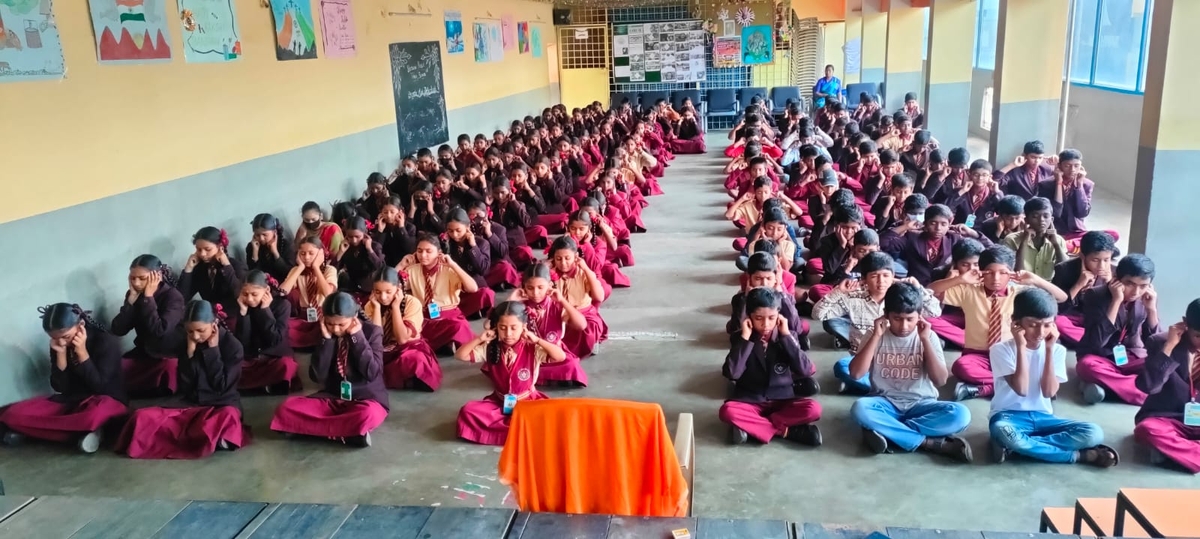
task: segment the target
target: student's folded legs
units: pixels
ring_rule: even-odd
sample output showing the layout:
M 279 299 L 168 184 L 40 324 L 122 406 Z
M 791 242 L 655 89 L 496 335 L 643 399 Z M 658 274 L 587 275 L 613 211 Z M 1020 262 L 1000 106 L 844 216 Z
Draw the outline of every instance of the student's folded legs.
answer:
M 1178 419 L 1162 417 L 1150 417 L 1138 422 L 1134 430 L 1134 436 L 1137 442 L 1157 451 L 1191 474 L 1200 474 L 1200 427 L 1188 426 Z
M 1136 377 L 1144 369 L 1145 359 L 1130 357 L 1125 365 L 1118 367 L 1112 359 L 1093 355 L 1083 355 L 1077 359 L 1076 369 L 1086 403 L 1094 404 L 1103 400 L 1106 393 L 1112 393 L 1123 402 L 1140 406 L 1145 402 L 1147 395 L 1136 387 Z M 1089 383 L 1099 387 L 1088 387 Z
M 870 392 L 871 388 L 869 373 L 861 378 L 855 380 L 850 374 L 849 366 L 852 358 L 848 357 L 836 362 L 833 367 L 833 374 L 843 387 L 839 392 L 844 394 L 861 395 L 865 395 Z
M 775 436 L 780 436 L 809 445 L 820 445 L 821 439 L 818 431 L 813 424 L 820 419 L 821 405 L 813 399 L 800 398 L 794 399 L 767 401 L 760 403 L 751 403 L 728 400 L 720 407 L 719 416 L 722 421 L 745 432 L 750 437 L 764 444 L 769 443 Z M 816 432 L 815 439 L 809 434 Z
M 907 452 L 913 452 L 925 445 L 927 440 L 945 438 L 959 433 L 966 429 L 970 422 L 970 411 L 960 403 L 929 400 L 919 403 L 904 412 L 884 397 L 865 397 L 856 401 L 851 409 L 851 415 L 860 426 L 884 437 L 889 443 Z M 970 460 L 970 449 L 964 442 L 959 442 L 954 447 L 957 451 L 951 451 L 949 446 L 945 454 L 957 453 L 959 460 Z M 931 440 L 939 443 L 933 445 L 943 446 L 944 440 Z
M 991 441 L 1002 451 L 1009 451 L 1032 459 L 1055 463 L 1086 463 L 1105 467 L 1114 465 L 1117 459 L 1115 451 L 1102 445 L 1104 438 L 1103 430 L 1097 424 L 1060 418 L 1043 412 L 1029 411 L 1001 411 L 992 416 L 989 423 Z M 994 454 L 994 460 L 1002 462 L 1003 458 Z
M 973 398 L 988 398 L 994 394 L 994 381 L 990 362 L 987 351 L 971 350 L 964 350 L 959 359 L 955 361 L 951 368 L 952 374 L 958 379 L 960 383 L 955 392 L 956 400 L 965 400 Z

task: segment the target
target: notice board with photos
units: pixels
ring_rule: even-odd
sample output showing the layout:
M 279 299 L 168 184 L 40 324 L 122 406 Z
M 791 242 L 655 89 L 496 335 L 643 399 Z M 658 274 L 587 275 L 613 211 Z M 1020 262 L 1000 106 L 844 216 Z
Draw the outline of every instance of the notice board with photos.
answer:
M 706 76 L 705 45 L 705 33 L 702 22 L 698 20 L 635 24 L 618 24 L 613 26 L 614 81 L 618 83 L 645 82 L 689 83 L 704 81 Z

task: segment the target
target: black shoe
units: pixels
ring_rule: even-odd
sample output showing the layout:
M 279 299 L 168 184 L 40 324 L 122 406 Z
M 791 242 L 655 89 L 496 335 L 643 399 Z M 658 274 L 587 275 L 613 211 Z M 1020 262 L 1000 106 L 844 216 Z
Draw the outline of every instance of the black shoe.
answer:
M 735 426 L 730 425 L 727 440 L 732 445 L 739 445 L 747 443 L 748 439 L 748 434 L 743 430 Z
M 361 436 L 354 436 L 346 438 L 346 444 L 350 446 L 361 448 L 369 448 L 372 444 L 370 433 L 367 433 Z
M 789 428 L 785 438 L 798 443 L 815 447 L 821 446 L 823 441 L 821 433 L 816 424 L 808 424 L 806 425 L 800 425 Z
M 805 334 L 807 335 L 799 336 L 798 341 L 799 345 L 802 350 L 807 351 L 811 349 L 811 341 L 809 335 Z
M 218 441 L 216 449 L 220 451 L 233 451 L 233 446 L 227 441 L 223 439 Z
M 862 436 L 864 445 L 875 454 L 883 454 L 888 452 L 889 446 L 888 440 L 882 435 L 872 429 L 862 428 Z
M 973 460 L 973 453 L 969 444 L 965 439 L 957 436 L 948 436 L 943 438 L 929 438 L 931 445 L 930 452 L 948 457 L 957 461 L 970 464 Z
M 814 396 L 820 393 L 820 387 L 819 383 L 815 378 L 807 377 L 794 381 L 794 392 L 797 397 L 809 397 Z
M 5 430 L 0 437 L 0 443 L 10 447 L 17 447 L 24 443 L 26 437 L 22 434 L 11 430 Z
M 997 464 L 1001 464 L 1005 462 L 1010 454 L 1010 450 L 1002 446 L 993 439 L 989 440 L 990 452 L 990 456 L 993 463 Z
M 833 348 L 837 350 L 846 350 L 850 348 L 850 342 L 838 336 L 833 336 Z

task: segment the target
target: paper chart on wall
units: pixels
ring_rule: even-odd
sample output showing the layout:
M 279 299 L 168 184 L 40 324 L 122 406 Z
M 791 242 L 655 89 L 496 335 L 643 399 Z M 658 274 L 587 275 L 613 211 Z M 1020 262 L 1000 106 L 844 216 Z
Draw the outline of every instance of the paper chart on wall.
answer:
M 465 52 L 465 45 L 463 37 L 462 15 L 460 11 L 448 11 L 444 11 L 444 18 L 447 52 L 449 54 L 461 54 Z
M 516 29 L 513 16 L 509 15 L 502 15 L 501 20 L 503 50 L 512 50 L 516 45 Z
M 89 0 L 89 9 L 97 45 L 97 53 L 99 64 L 127 64 L 169 62 L 172 56 L 168 25 L 169 18 L 163 0 Z
M 185 60 L 190 63 L 209 63 L 233 61 L 242 56 L 242 45 L 233 0 L 178 0 L 183 37 Z
M 501 25 L 498 21 L 477 21 L 473 23 L 474 52 L 475 62 L 497 62 L 502 61 L 504 55 Z
M 529 22 L 517 22 L 517 29 L 518 53 L 523 54 L 530 52 L 530 47 Z
M 357 51 L 356 35 L 352 10 L 349 4 L 349 0 L 320 0 L 322 40 L 326 58 L 347 58 L 356 56 Z
M 275 48 L 277 60 L 286 61 L 317 58 L 316 33 L 314 29 L 314 21 L 310 0 L 273 0 L 271 4 L 276 38 L 275 43 Z
M 618 25 L 613 25 L 613 53 L 614 77 L 616 82 L 698 82 L 706 79 L 705 60 L 706 56 L 705 41 L 706 37 L 702 22 L 696 20 L 657 23 Z
M 541 58 L 543 54 L 543 45 L 541 35 L 541 29 L 537 26 L 531 26 L 531 36 L 530 38 L 531 42 L 532 54 L 534 58 Z
M 27 0 L 16 1 L 0 0 L 0 82 L 9 82 L 56 79 L 64 79 L 66 69 L 59 32 L 53 13 L 51 2 L 47 0 L 42 2 Z

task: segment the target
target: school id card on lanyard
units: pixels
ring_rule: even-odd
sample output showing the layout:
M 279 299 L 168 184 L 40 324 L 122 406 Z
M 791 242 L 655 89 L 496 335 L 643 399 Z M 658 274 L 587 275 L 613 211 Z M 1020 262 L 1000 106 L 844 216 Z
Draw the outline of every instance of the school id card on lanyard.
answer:
M 1186 426 L 1196 427 L 1200 427 L 1200 403 L 1196 403 L 1196 391 L 1194 378 L 1191 374 L 1193 369 L 1188 369 L 1189 390 L 1190 401 L 1185 403 L 1183 417 L 1183 421 Z M 1192 361 L 1200 361 L 1200 359 L 1196 359 Z

